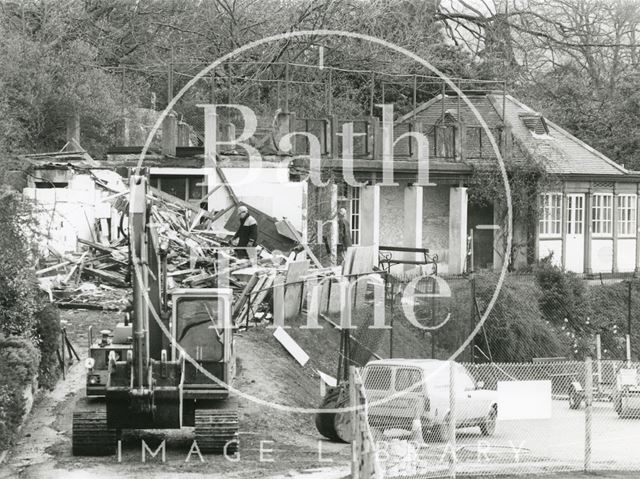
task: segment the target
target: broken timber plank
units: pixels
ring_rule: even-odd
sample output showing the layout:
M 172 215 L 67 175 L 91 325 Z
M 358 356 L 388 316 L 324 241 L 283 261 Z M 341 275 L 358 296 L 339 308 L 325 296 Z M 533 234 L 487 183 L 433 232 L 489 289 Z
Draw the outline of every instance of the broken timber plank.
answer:
M 289 334 L 280 327 L 278 327 L 273 334 L 273 335 L 280 343 L 298 362 L 301 366 L 305 366 L 309 359 L 309 357 L 305 351 L 301 348 Z
M 84 266 L 84 271 L 97 278 L 109 284 L 112 284 L 116 286 L 123 287 L 128 286 L 125 280 L 124 276 L 116 273 L 103 270 L 100 270 Z
M 313 262 L 317 268 L 323 268 L 323 265 L 313 253 L 307 244 L 303 242 L 302 238 L 298 232 L 290 221 L 285 218 L 282 222 L 278 222 L 275 228 L 279 229 L 278 225 L 282 226 L 283 224 L 289 231 L 291 236 L 295 237 L 295 241 L 303 247 L 308 256 Z M 286 236 L 289 237 L 289 235 Z
M 68 262 L 70 261 L 65 261 L 55 265 L 36 271 L 36 276 L 40 276 L 44 274 L 64 267 L 72 263 Z
M 289 262 L 285 278 L 284 305 L 285 310 L 284 315 L 285 319 L 290 319 L 295 317 L 299 314 L 302 302 L 303 284 L 291 284 L 299 281 L 308 271 L 310 262 L 307 260 Z

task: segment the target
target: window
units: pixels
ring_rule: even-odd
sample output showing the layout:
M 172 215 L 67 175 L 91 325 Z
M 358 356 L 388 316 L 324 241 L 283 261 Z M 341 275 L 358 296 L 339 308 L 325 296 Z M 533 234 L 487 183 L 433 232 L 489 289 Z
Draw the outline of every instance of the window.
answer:
M 422 382 L 422 374 L 420 370 L 416 369 L 409 369 L 404 368 L 396 370 L 395 383 L 395 391 L 403 391 L 409 389 L 413 392 L 421 392 L 420 386 Z
M 388 391 L 391 387 L 391 368 L 387 367 L 372 367 L 366 369 L 366 373 L 364 383 L 365 389 Z
M 637 203 L 636 195 L 632 194 L 625 194 L 617 196 L 617 232 L 620 237 L 636 237 L 636 201 Z
M 558 193 L 546 193 L 540 195 L 540 208 L 539 231 L 539 235 L 548 237 L 561 235 L 561 222 L 562 194 Z
M 605 236 L 612 234 L 612 219 L 613 215 L 612 208 L 613 204 L 612 201 L 613 197 L 612 194 L 607 193 L 605 194 L 594 194 L 592 198 L 591 218 L 593 235 Z
M 572 235 L 582 235 L 584 226 L 583 225 L 584 221 L 583 217 L 584 203 L 584 195 L 572 195 L 567 195 L 567 234 Z
M 211 361 L 220 361 L 224 358 L 223 336 L 225 330 L 224 317 L 221 310 L 224 305 L 217 299 L 193 298 L 178 298 L 176 316 L 178 320 L 176 326 L 176 340 L 187 352 L 198 360 Z
M 35 188 L 38 189 L 63 188 L 67 188 L 68 186 L 68 182 L 58 182 L 42 181 L 39 181 L 35 182 Z
M 360 187 L 349 187 L 349 196 L 351 217 L 350 220 L 352 243 L 358 246 L 360 237 Z
M 204 176 L 198 175 L 152 175 L 150 179 L 150 184 L 164 192 L 186 201 L 193 200 L 198 200 L 203 198 L 206 188 L 206 184 Z

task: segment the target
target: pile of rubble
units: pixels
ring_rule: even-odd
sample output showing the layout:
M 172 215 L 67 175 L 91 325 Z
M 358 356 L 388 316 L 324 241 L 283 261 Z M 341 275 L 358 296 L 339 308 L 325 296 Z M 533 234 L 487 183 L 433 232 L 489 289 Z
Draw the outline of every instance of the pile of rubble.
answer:
M 62 253 L 49 246 L 50 254 L 48 264 L 35 272 L 41 288 L 49 294 L 51 301 L 56 302 L 60 307 L 111 310 L 125 310 L 129 302 L 128 285 L 128 247 L 126 242 L 122 241 L 109 245 L 78 239 L 84 249 L 82 253 L 68 254 Z
M 233 233 L 221 227 L 212 228 L 212 224 L 221 217 L 220 213 L 212 213 L 153 188 L 147 195 L 151 205 L 149 223 L 157 241 L 157 247 L 161 246 L 167 250 L 167 286 L 169 290 L 176 288 L 205 288 L 227 286 L 233 288 L 238 301 L 234 301 L 234 313 L 246 318 L 248 309 L 253 314 L 258 314 L 258 307 L 270 297 L 268 292 L 278 271 L 286 271 L 286 264 L 296 258 L 297 253 L 276 258 L 262 244 L 249 251 L 249 259 L 240 259 L 231 243 Z M 49 246 L 49 260 L 36 272 L 41 286 L 60 307 L 112 310 L 123 311 L 130 303 L 130 280 L 128 239 L 124 238 L 110 244 L 78 239 L 80 253 L 62 253 Z M 112 205 L 125 216 L 128 210 L 128 202 L 126 193 L 113 196 Z
M 250 321 L 256 322 L 274 320 L 282 321 L 296 317 L 306 305 L 307 296 L 310 292 L 306 283 L 322 283 L 322 288 L 315 292 L 320 310 L 327 312 L 340 310 L 338 290 L 331 292 L 331 280 L 323 281 L 328 277 L 370 272 L 373 260 L 371 248 L 350 248 L 342 268 L 325 268 L 304 243 L 290 222 L 267 218 L 254 208 L 251 214 L 262 215 L 265 232 L 261 231 L 262 244 L 248 251 L 248 259 L 240 258 L 231 243 L 233 233 L 221 226 L 219 220 L 229 209 L 212 213 L 153 188 L 149 191 L 151 240 L 157 252 L 166 251 L 167 275 L 167 289 L 229 287 L 234 290 L 233 314 L 237 326 L 248 326 Z M 125 311 L 131 304 L 131 298 L 128 238 L 107 244 L 78 239 L 81 252 L 70 254 L 61 253 L 52 248 L 49 262 L 36 272 L 41 286 L 60 307 Z M 126 217 L 128 204 L 126 192 L 113 196 L 112 205 Z M 281 249 L 290 253 L 277 253 L 268 249 L 265 244 L 274 246 L 285 245 Z

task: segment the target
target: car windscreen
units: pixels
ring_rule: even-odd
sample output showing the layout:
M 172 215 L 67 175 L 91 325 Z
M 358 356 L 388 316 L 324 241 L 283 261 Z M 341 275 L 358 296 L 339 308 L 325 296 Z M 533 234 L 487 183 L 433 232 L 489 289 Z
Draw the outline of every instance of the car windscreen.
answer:
M 391 389 L 391 382 L 392 372 L 391 368 L 382 366 L 374 366 L 366 368 L 364 385 L 366 389 L 387 391 Z
M 412 392 L 420 392 L 420 386 L 422 382 L 422 374 L 420 370 L 407 368 L 397 368 L 395 375 L 395 390 L 398 391 L 410 390 Z

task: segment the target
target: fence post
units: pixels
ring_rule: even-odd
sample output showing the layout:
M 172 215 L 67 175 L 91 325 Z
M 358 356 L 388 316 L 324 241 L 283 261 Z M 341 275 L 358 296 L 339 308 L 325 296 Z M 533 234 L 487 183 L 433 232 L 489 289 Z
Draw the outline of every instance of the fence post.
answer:
M 66 345 L 64 339 L 64 332 L 62 328 L 60 331 L 60 346 L 61 350 L 62 366 L 62 371 L 63 379 L 66 379 L 66 371 L 67 367 L 66 358 L 65 347 Z
M 352 479 L 360 479 L 360 458 L 361 450 L 359 447 L 360 438 L 358 432 L 359 413 L 358 409 L 359 401 L 357 395 L 358 393 L 355 380 L 355 367 L 350 365 L 348 370 L 349 400 L 349 404 L 350 408 L 352 440 L 351 446 L 352 456 L 352 473 L 351 475 Z
M 592 360 L 589 356 L 585 360 L 585 443 L 584 466 L 584 472 L 590 472 L 591 468 L 592 438 L 592 413 L 593 391 L 593 387 L 592 380 L 593 382 Z
M 450 448 L 449 465 L 449 478 L 456 479 L 456 464 L 457 460 L 456 453 L 456 412 L 455 389 L 455 364 L 453 361 L 449 361 L 449 379 L 450 383 L 449 388 L 449 410 L 448 435 L 449 439 L 448 446 Z

